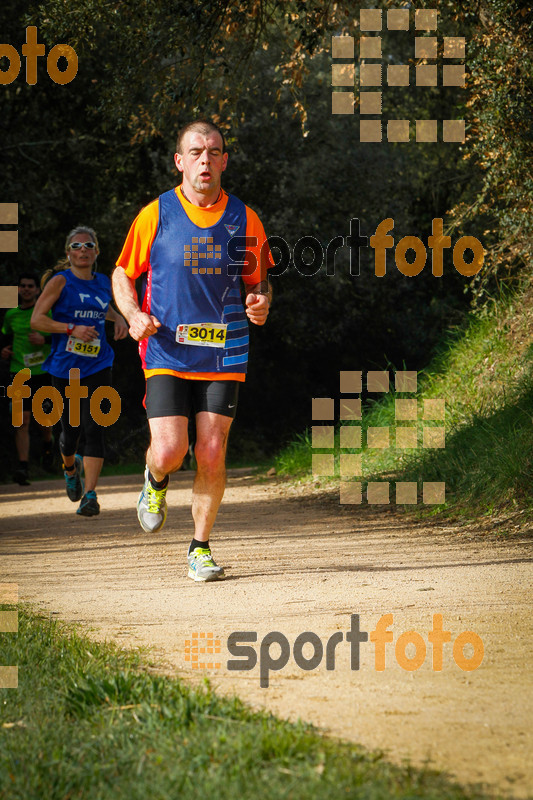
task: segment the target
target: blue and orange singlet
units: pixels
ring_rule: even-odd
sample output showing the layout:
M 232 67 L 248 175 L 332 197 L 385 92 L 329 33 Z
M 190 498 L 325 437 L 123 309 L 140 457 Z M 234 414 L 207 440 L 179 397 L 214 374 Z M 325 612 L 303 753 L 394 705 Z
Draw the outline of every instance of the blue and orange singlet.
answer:
M 248 322 L 241 299 L 240 278 L 250 287 L 266 279 L 266 271 L 273 264 L 263 227 L 257 215 L 234 196 L 222 192 L 221 197 L 214 205 L 204 208 L 191 204 L 177 187 L 165 193 L 142 210 L 132 224 L 122 251 L 117 262 L 131 279 L 142 277 L 141 306 L 143 311 L 155 316 L 162 324 L 157 333 L 140 342 L 139 350 L 145 375 L 170 374 L 189 379 L 219 379 L 245 381 L 248 355 Z M 255 244 L 248 246 L 240 262 L 236 263 L 227 256 L 228 243 L 235 234 L 249 237 Z

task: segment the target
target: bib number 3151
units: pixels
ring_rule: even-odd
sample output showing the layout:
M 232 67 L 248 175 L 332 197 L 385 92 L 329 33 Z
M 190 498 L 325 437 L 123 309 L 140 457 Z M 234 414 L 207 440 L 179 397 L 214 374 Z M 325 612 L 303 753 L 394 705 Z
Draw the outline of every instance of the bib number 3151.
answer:
M 77 355 L 88 357 L 97 357 L 99 353 L 101 344 L 99 339 L 92 340 L 91 342 L 85 342 L 71 335 L 68 339 L 66 347 L 67 352 L 75 353 Z
M 191 324 L 179 324 L 176 331 L 176 342 L 183 344 L 213 347 L 224 348 L 226 337 L 227 324 L 211 323 L 195 323 Z

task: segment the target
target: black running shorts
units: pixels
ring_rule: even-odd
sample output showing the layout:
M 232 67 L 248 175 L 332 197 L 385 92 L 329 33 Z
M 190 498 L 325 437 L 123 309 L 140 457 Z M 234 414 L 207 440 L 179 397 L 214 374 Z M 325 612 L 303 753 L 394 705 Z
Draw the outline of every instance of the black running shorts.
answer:
M 235 417 L 238 399 L 239 381 L 231 380 L 190 380 L 171 375 L 155 375 L 147 378 L 146 385 L 145 405 L 148 419 L 167 416 L 183 416 L 188 417 L 192 414 L 206 411 L 233 418 Z

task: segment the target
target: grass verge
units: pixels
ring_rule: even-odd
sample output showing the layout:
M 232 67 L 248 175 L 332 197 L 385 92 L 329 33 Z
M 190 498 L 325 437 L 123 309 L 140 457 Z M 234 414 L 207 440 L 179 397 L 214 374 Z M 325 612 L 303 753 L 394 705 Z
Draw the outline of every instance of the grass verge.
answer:
M 431 770 L 392 766 L 379 754 L 324 738 L 309 725 L 284 723 L 271 715 L 252 712 L 237 699 L 219 699 L 208 686 L 195 690 L 174 679 L 151 674 L 139 654 L 124 652 L 109 644 L 96 644 L 65 625 L 20 610 L 18 633 L 0 634 L 0 663 L 19 666 L 19 689 L 0 690 L 0 799 L 5 800 L 55 800 L 120 798 L 169 800 L 195 798 L 262 799 L 301 798 L 413 798 L 459 800 L 487 797 L 479 789 L 463 789 Z
M 367 400 L 361 421 L 350 422 L 362 426 L 362 448 L 341 451 L 348 454 L 362 453 L 362 471 L 363 485 L 370 480 L 417 482 L 420 501 L 422 480 L 446 483 L 446 510 L 473 515 L 491 514 L 503 510 L 517 510 L 525 515 L 524 521 L 533 517 L 533 284 L 520 294 L 502 301 L 471 315 L 464 329 L 451 333 L 428 368 L 418 374 L 418 401 L 415 420 L 400 420 L 395 417 L 396 401 L 412 398 L 412 394 L 390 391 L 379 401 Z M 284 475 L 311 476 L 312 434 L 307 430 L 280 453 L 276 461 L 277 472 Z M 366 446 L 368 428 L 387 428 L 389 447 L 371 448 Z M 445 420 L 431 419 L 427 412 L 435 399 L 445 403 Z M 402 428 L 414 428 L 416 446 L 404 447 L 399 445 Z M 446 434 L 437 447 L 426 446 L 434 428 L 442 429 L 435 436 L 442 436 L 444 425 Z M 336 474 L 339 475 L 340 425 L 335 432 Z M 395 499 L 392 487 L 390 501 Z

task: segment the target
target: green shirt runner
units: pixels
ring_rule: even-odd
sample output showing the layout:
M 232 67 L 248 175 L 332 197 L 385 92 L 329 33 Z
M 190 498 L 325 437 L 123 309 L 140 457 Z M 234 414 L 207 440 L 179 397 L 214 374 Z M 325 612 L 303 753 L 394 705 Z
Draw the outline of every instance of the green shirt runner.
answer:
M 32 375 L 38 375 L 45 374 L 41 366 L 50 353 L 50 344 L 36 345 L 31 343 L 28 338 L 31 331 L 30 322 L 34 307 L 8 309 L 5 315 L 1 331 L 5 335 L 13 335 L 12 354 L 10 362 L 10 372 L 15 373 L 24 368 L 30 368 Z

